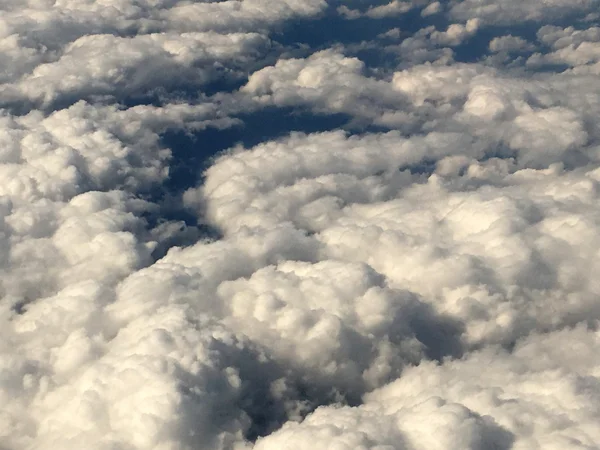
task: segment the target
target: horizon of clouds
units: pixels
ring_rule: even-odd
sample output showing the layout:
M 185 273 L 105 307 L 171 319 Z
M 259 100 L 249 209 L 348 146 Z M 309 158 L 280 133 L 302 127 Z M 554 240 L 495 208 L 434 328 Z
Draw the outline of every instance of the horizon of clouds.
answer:
M 87 448 L 101 450 L 366 448 L 381 450 L 488 449 L 600 449 L 600 367 L 593 356 L 598 352 L 600 223 L 598 203 L 600 176 L 600 5 L 598 1 L 374 1 L 276 0 L 178 1 L 3 1 L 0 7 L 0 149 L 0 449 Z

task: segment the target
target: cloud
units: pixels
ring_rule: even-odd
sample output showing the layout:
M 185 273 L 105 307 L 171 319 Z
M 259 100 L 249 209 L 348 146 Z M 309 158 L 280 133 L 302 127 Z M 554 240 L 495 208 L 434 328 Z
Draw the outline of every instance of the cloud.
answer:
M 274 66 L 264 68 L 252 74 L 246 85 L 241 88 L 241 93 L 250 95 L 253 101 L 263 105 L 274 104 L 278 106 L 297 105 L 306 105 L 319 111 L 349 113 L 360 118 L 371 119 L 382 112 L 379 111 L 388 105 L 393 106 L 402 104 L 404 100 L 403 96 L 393 91 L 385 81 L 365 77 L 362 73 L 364 69 L 363 63 L 356 58 L 349 58 L 331 49 L 313 54 L 307 59 L 286 59 L 278 61 Z
M 212 30 L 223 32 L 231 32 L 240 28 L 253 30 L 267 27 L 275 23 L 290 19 L 296 16 L 312 16 L 320 13 L 328 6 L 324 0 L 286 0 L 282 1 L 272 0 L 253 0 L 247 1 L 232 0 L 218 3 L 208 2 L 192 3 L 180 2 L 172 8 L 164 9 L 162 17 L 179 30 L 195 29 Z
M 437 13 L 441 10 L 441 6 L 439 2 L 432 2 L 428 0 L 415 0 L 405 1 L 393 0 L 391 1 L 384 1 L 362 2 L 366 4 L 366 8 L 352 8 L 352 2 L 349 3 L 350 7 L 344 4 L 336 8 L 336 12 L 347 20 L 353 20 L 361 18 L 375 19 L 376 20 L 400 16 L 414 9 L 421 8 L 423 17 Z M 355 6 L 362 6 L 360 1 L 355 3 L 359 4 Z
M 267 450 L 272 448 L 473 449 L 595 448 L 600 440 L 597 405 L 598 251 L 599 126 L 598 28 L 593 25 L 597 1 L 563 2 L 348 2 L 255 0 L 207 2 L 106 0 L 102 2 L 34 0 L 0 5 L 0 177 L 0 445 L 13 449 L 174 449 Z
M 141 95 L 157 87 L 167 90 L 185 86 L 188 90 L 221 77 L 236 76 L 234 67 L 225 70 L 220 60 L 239 67 L 248 63 L 261 46 L 269 44 L 263 36 L 253 33 L 244 34 L 238 33 L 225 35 L 209 32 L 208 33 L 154 34 L 124 38 L 111 35 L 94 35 L 81 37 L 67 46 L 58 60 L 37 66 L 33 71 L 16 82 L 4 86 L 5 96 L 16 102 L 22 97 L 33 102 L 48 105 L 61 100 L 66 101 L 73 98 L 118 97 Z M 76 64 L 79 60 L 86 60 L 86 65 Z
M 386 4 L 375 6 L 370 6 L 364 13 L 357 10 L 353 10 L 344 5 L 337 8 L 338 13 L 346 18 L 351 20 L 363 17 L 367 17 L 373 19 L 380 19 L 386 17 L 400 15 L 409 11 L 415 6 L 410 2 L 404 2 L 395 0 Z
M 575 30 L 573 27 L 563 28 L 552 26 L 544 26 L 538 32 L 538 39 L 553 50 L 545 54 L 535 53 L 527 60 L 527 64 L 533 67 L 556 64 L 564 64 L 574 68 L 574 72 L 579 73 L 589 73 L 593 74 L 597 73 L 600 62 L 600 28 L 594 27 L 583 30 Z
M 307 1 L 240 1 L 187 3 L 178 1 L 141 3 L 121 0 L 93 6 L 85 2 L 59 2 L 50 9 L 33 1 L 17 9 L 9 8 L 3 14 L 0 38 L 0 54 L 9 64 L 0 76 L 0 105 L 15 108 L 25 100 L 48 107 L 53 102 L 70 103 L 79 99 L 96 99 L 103 96 L 117 97 L 146 94 L 153 89 L 193 88 L 212 80 L 240 76 L 242 66 L 250 63 L 269 42 L 265 34 L 269 26 L 293 17 L 318 14 L 327 4 L 321 0 Z
M 421 16 L 425 17 L 433 15 L 438 13 L 442 10 L 442 6 L 440 2 L 436 1 L 431 3 L 421 11 Z
M 317 447 L 328 448 L 332 446 L 399 449 L 466 448 L 470 449 L 499 448 L 594 448 L 598 439 L 597 410 L 593 400 L 597 394 L 592 354 L 596 351 L 597 333 L 579 327 L 542 336 L 534 335 L 515 348 L 511 354 L 492 348 L 471 354 L 468 358 L 443 364 L 425 363 L 408 370 L 396 381 L 366 396 L 364 405 L 357 408 L 321 408 L 300 424 L 288 424 L 276 433 L 259 441 L 255 448 L 264 449 L 279 448 L 283 442 L 295 449 L 308 448 L 309 435 Z M 566 342 L 579 342 L 577 355 L 565 348 Z
M 593 200 L 594 171 L 579 175 L 564 172 L 560 164 L 544 169 L 532 169 L 526 156 L 549 150 L 547 143 L 530 141 L 520 170 L 514 160 L 482 159 L 468 135 L 431 133 L 425 138 L 406 138 L 392 132 L 385 135 L 352 137 L 339 133 L 299 136 L 223 157 L 208 170 L 204 187 L 186 193 L 187 204 L 201 206 L 207 218 L 228 237 L 247 229 L 260 233 L 284 223 L 291 223 L 316 238 L 321 246 L 320 254 L 330 258 L 366 263 L 388 277 L 394 286 L 402 286 L 422 296 L 441 313 L 450 313 L 467 327 L 462 338 L 475 345 L 488 340 L 509 344 L 527 328 L 540 330 L 573 323 L 569 314 L 562 315 L 557 304 L 546 320 L 537 306 L 554 302 L 544 292 L 550 289 L 567 296 L 574 295 L 571 313 L 580 308 L 582 314 L 576 322 L 595 309 L 590 301 L 595 290 L 588 279 L 575 278 L 568 268 L 577 266 L 583 254 L 563 254 L 564 264 L 554 259 L 567 235 L 553 228 L 563 220 L 578 221 L 589 241 L 596 241 L 594 227 L 585 225 Z M 530 128 L 527 135 L 534 135 L 536 119 L 523 117 L 520 123 Z M 471 146 L 474 153 L 457 157 L 458 150 Z M 428 175 L 424 160 L 437 160 Z M 559 180 L 561 193 L 550 187 Z M 560 111 L 549 111 L 545 122 Z M 567 145 L 557 140 L 557 149 Z
M 454 46 L 458 45 L 468 38 L 476 33 L 479 26 L 479 19 L 469 19 L 465 25 L 456 23 L 449 26 L 447 30 L 443 32 L 433 31 L 431 34 L 431 38 L 435 43 Z
M 490 41 L 489 47 L 491 51 L 496 52 L 524 52 L 532 50 L 534 48 L 532 45 L 522 38 L 517 36 L 508 35 L 506 36 L 496 37 Z
M 499 2 L 492 0 L 479 1 L 473 0 L 468 0 L 462 2 L 454 1 L 450 2 L 450 15 L 456 18 L 464 19 L 471 18 L 479 18 L 489 24 L 505 25 L 529 21 L 552 21 L 565 16 L 584 17 L 597 9 L 599 3 L 595 0 L 579 0 L 575 1 L 557 0 L 541 3 L 534 1 L 521 1 L 513 0 L 505 2 Z

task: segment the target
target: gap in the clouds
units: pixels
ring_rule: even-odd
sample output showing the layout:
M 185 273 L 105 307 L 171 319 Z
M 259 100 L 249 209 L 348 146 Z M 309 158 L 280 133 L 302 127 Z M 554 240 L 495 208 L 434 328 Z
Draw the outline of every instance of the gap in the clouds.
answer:
M 347 2 L 333 2 L 324 14 L 318 18 L 303 19 L 287 22 L 279 31 L 272 34 L 271 39 L 284 46 L 309 48 L 313 52 L 338 46 L 351 48 L 362 43 L 369 42 L 373 43 L 380 40 L 379 36 L 387 31 L 398 28 L 402 31 L 402 39 L 415 33 L 420 29 L 431 25 L 447 23 L 443 16 L 422 18 L 420 15 L 421 9 L 415 8 L 405 13 L 395 16 L 378 18 L 362 17 L 350 20 L 340 15 L 336 10 L 337 6 L 343 5 L 350 6 Z M 395 64 L 387 53 L 378 50 L 376 45 L 363 50 L 359 49 L 354 52 L 369 68 L 380 68 Z M 378 3 L 384 4 L 389 2 L 369 2 L 369 4 Z M 360 2 L 352 7 L 360 8 Z
M 391 29 L 398 28 L 404 33 L 413 33 L 430 24 L 419 16 L 419 11 L 413 10 L 396 17 L 391 17 L 376 19 L 365 17 L 349 20 L 341 16 L 334 11 L 330 11 L 316 20 L 305 19 L 289 22 L 278 32 L 270 37 L 283 45 L 294 45 L 303 44 L 315 50 L 333 47 L 337 44 L 359 43 L 365 41 L 373 41 L 381 34 Z
M 236 116 L 243 121 L 243 125 L 224 129 L 208 128 L 192 133 L 185 132 L 180 130 L 168 131 L 162 135 L 162 145 L 171 148 L 173 157 L 171 162 L 169 178 L 164 185 L 165 190 L 173 195 L 183 192 L 191 187 L 197 186 L 201 181 L 202 172 L 206 169 L 216 155 L 225 150 L 239 144 L 245 147 L 251 147 L 263 142 L 283 137 L 294 131 L 309 133 L 320 132 L 342 128 L 349 122 L 350 116 L 342 114 L 315 115 L 309 112 L 298 111 L 292 108 L 267 108 L 256 112 Z
M 308 49 L 308 53 L 339 46 L 350 56 L 355 56 L 365 63 L 367 68 L 388 71 L 397 67 L 402 61 L 402 56 L 389 51 L 386 47 L 401 44 L 404 40 L 413 36 L 420 30 L 433 26 L 438 31 L 445 31 L 453 22 L 443 13 L 421 17 L 422 8 L 414 8 L 405 13 L 394 16 L 377 18 L 361 17 L 349 20 L 336 11 L 337 6 L 344 4 L 349 7 L 348 2 L 334 2 L 320 18 L 301 19 L 287 23 L 277 32 L 272 35 L 272 39 L 283 46 Z M 459 45 L 452 48 L 456 62 L 477 62 L 489 55 L 489 43 L 493 38 L 511 34 L 516 37 L 520 37 L 535 44 L 538 27 L 532 24 L 526 24 L 510 27 L 485 27 Z M 383 37 L 384 33 L 396 29 L 400 31 L 397 37 Z M 354 7 L 363 10 L 359 2 L 355 2 Z
M 126 108 L 130 108 L 143 105 L 149 105 L 157 107 L 161 107 L 168 103 L 189 103 L 196 104 L 203 99 L 222 92 L 234 92 L 244 85 L 247 81 L 246 77 L 225 78 L 209 81 L 201 86 L 175 86 L 171 89 L 166 89 L 163 87 L 153 89 L 143 92 L 128 95 L 121 99 L 119 103 Z
M 171 247 L 191 245 L 201 239 L 217 240 L 221 237 L 217 230 L 203 222 L 202 218 L 187 210 L 183 205 L 182 196 L 185 191 L 202 183 L 203 174 L 218 154 L 238 144 L 248 148 L 267 141 L 283 137 L 294 131 L 309 133 L 321 132 L 343 128 L 350 122 L 350 116 L 343 114 L 317 115 L 307 111 L 299 111 L 292 108 L 268 108 L 259 111 L 238 116 L 244 125 L 221 129 L 210 127 L 194 132 L 179 130 L 169 130 L 161 135 L 161 145 L 171 149 L 172 153 L 168 179 L 161 185 L 144 195 L 144 199 L 158 206 L 157 211 L 151 211 L 144 215 L 149 230 L 157 235 L 159 244 L 153 253 L 154 259 L 160 259 Z
M 490 55 L 489 44 L 495 38 L 506 36 L 511 36 L 520 38 L 535 46 L 535 49 L 511 53 L 514 57 L 520 56 L 526 58 L 536 52 L 544 53 L 550 49 L 538 40 L 538 33 L 541 27 L 545 25 L 557 26 L 563 28 L 571 27 L 575 30 L 584 30 L 589 27 L 589 23 L 579 23 L 572 21 L 577 17 L 570 15 L 550 23 L 544 24 L 534 21 L 529 21 L 508 26 L 488 25 L 478 30 L 476 34 L 466 40 L 461 44 L 453 48 L 455 61 L 468 63 L 480 61 L 482 57 Z M 540 68 L 536 67 L 536 72 L 562 72 L 570 67 L 565 64 L 546 64 Z
M 412 174 L 425 175 L 430 175 L 435 172 L 438 160 L 431 159 L 425 158 L 414 164 L 409 164 L 401 166 L 398 170 L 401 172 L 408 171 Z
M 411 37 L 420 30 L 432 26 L 438 31 L 444 31 L 453 23 L 458 23 L 442 13 L 421 17 L 422 8 L 416 7 L 402 14 L 380 18 L 360 17 L 353 19 L 347 19 L 336 11 L 338 6 L 344 5 L 350 8 L 364 11 L 374 4 L 385 4 L 389 1 L 379 2 L 331 2 L 328 9 L 319 18 L 309 18 L 286 22 L 281 29 L 269 36 L 282 47 L 303 49 L 306 54 L 329 48 L 341 46 L 348 55 L 358 57 L 369 69 L 390 70 L 397 66 L 402 57 L 385 50 L 388 45 L 401 44 L 403 40 Z M 471 63 L 478 62 L 493 54 L 488 47 L 494 38 L 510 35 L 521 38 L 536 47 L 511 53 L 510 57 L 523 61 L 534 52 L 540 50 L 537 34 L 541 23 L 530 21 L 524 23 L 505 26 L 488 25 L 482 28 L 474 35 L 452 48 L 455 62 Z M 555 21 L 552 25 L 563 27 L 573 26 L 572 17 L 566 17 Z M 399 28 L 400 34 L 396 40 L 392 38 L 382 38 L 383 33 Z M 556 65 L 541 68 L 545 71 L 561 72 L 568 66 Z
M 271 107 L 251 113 L 236 116 L 244 125 L 221 129 L 210 127 L 194 132 L 179 130 L 169 130 L 161 135 L 161 145 L 171 149 L 172 155 L 168 179 L 158 188 L 146 196 L 146 200 L 159 205 L 159 211 L 151 213 L 145 216 L 149 229 L 157 229 L 166 224 L 174 227 L 179 222 L 182 229 L 163 240 L 159 240 L 159 245 L 153 255 L 158 260 L 173 246 L 184 246 L 191 245 L 202 239 L 216 240 L 221 238 L 219 231 L 202 222 L 202 218 L 185 209 L 182 200 L 182 195 L 185 191 L 202 183 L 204 172 L 221 153 L 237 145 L 250 148 L 258 144 L 287 136 L 292 132 L 316 133 L 342 129 L 350 135 L 368 133 L 385 133 L 390 129 L 371 124 L 366 126 L 354 125 L 351 116 L 343 114 L 316 115 L 312 112 L 293 108 L 281 108 Z M 398 171 L 408 171 L 414 175 L 427 177 L 436 171 L 437 159 L 424 159 L 415 163 L 399 167 Z M 517 153 L 507 148 L 492 148 L 481 157 L 482 161 L 494 158 L 517 158 Z
M 517 160 L 519 155 L 518 151 L 509 147 L 503 143 L 496 144 L 498 145 L 488 147 L 479 161 L 488 161 L 494 159 L 510 159 Z

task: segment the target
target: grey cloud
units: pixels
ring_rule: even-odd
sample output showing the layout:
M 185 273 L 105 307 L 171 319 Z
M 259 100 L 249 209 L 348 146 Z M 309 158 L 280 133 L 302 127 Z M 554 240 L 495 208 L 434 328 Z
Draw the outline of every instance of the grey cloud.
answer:
M 524 39 L 517 36 L 507 35 L 505 36 L 497 37 L 491 40 L 489 46 L 490 50 L 494 52 L 524 52 L 533 50 L 535 47 Z

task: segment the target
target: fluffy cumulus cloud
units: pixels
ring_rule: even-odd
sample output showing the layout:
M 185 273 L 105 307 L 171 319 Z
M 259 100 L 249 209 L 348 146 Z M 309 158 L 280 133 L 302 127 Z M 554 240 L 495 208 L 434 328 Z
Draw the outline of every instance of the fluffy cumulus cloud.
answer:
M 493 0 L 450 0 L 449 5 L 451 15 L 458 18 L 473 17 L 480 17 L 490 24 L 497 24 L 508 25 L 516 23 L 533 21 L 540 22 L 559 20 L 566 16 L 575 17 L 582 19 L 597 20 L 597 13 L 599 5 L 598 0 L 577 0 L 573 1 L 563 0 L 553 0 L 542 2 L 531 0 L 522 1 L 518 0 L 512 0 L 501 2 Z
M 600 33 L 597 1 L 347 1 L 304 0 L 152 1 L 0 1 L 0 405 L 0 449 L 174 450 L 369 449 L 377 450 L 600 449 L 599 281 L 600 231 Z
M 389 3 L 380 5 L 370 5 L 367 10 L 363 12 L 351 9 L 344 5 L 338 7 L 338 13 L 350 20 L 362 17 L 375 18 L 374 19 L 400 15 L 412 9 L 414 5 L 410 2 L 405 2 L 394 0 Z
M 525 339 L 508 355 L 504 350 L 489 348 L 472 353 L 466 358 L 441 365 L 429 362 L 407 369 L 399 379 L 366 395 L 364 404 L 357 408 L 325 406 L 317 410 L 302 423 L 289 423 L 276 433 L 260 440 L 255 447 L 261 449 L 282 448 L 303 449 L 307 448 L 430 449 L 531 449 L 596 448 L 599 437 L 597 423 L 597 370 L 593 362 L 598 343 L 597 333 L 580 327 L 544 336 L 532 335 Z
M 597 74 L 600 69 L 600 28 L 596 27 L 592 27 L 582 30 L 577 30 L 572 27 L 563 28 L 555 26 L 544 26 L 538 32 L 539 40 L 549 47 L 552 51 L 545 53 L 536 53 L 531 56 L 527 62 L 532 66 L 536 67 L 547 65 L 564 65 L 572 68 L 573 72 Z

